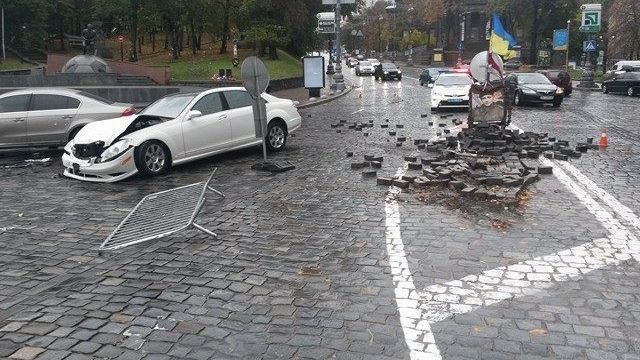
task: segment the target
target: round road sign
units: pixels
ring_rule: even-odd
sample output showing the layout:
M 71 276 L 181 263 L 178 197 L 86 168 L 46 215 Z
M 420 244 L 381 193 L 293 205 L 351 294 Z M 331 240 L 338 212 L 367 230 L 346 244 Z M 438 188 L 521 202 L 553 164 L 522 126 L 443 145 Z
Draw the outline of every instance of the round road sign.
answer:
M 251 96 L 254 98 L 258 98 L 265 91 L 269 84 L 269 75 L 265 65 L 260 59 L 252 55 L 244 60 L 241 66 L 241 74 L 243 81 L 243 85 Z

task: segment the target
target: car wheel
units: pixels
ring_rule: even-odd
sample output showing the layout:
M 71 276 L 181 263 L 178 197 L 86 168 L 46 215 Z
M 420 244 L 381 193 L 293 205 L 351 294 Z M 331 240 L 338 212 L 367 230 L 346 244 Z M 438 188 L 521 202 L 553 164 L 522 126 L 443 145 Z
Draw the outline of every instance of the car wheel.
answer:
M 161 142 L 154 140 L 148 140 L 135 149 L 135 163 L 138 170 L 142 175 L 151 177 L 163 174 L 167 172 L 171 165 L 171 156 L 168 148 Z
M 627 91 L 627 95 L 631 97 L 634 97 L 635 95 L 635 91 L 633 87 L 629 87 Z
M 286 127 L 282 121 L 277 120 L 271 122 L 268 127 L 266 142 L 268 148 L 270 152 L 275 152 L 283 150 L 286 144 L 287 136 L 287 131 Z
M 602 87 L 602 91 L 604 94 L 608 94 L 609 92 L 608 86 L 605 84 L 603 84 Z
M 516 92 L 514 98 L 514 102 L 516 106 L 522 106 L 522 102 L 521 100 L 520 93 L 518 92 Z

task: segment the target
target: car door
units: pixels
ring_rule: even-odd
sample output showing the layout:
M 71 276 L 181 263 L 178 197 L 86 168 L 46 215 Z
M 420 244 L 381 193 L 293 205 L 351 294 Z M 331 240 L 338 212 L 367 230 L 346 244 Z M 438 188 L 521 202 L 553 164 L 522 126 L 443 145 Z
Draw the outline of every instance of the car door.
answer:
M 0 99 L 0 146 L 14 146 L 27 145 L 27 127 L 26 122 L 28 105 L 31 94 L 18 95 L 8 96 Z
M 231 132 L 234 146 L 239 146 L 251 143 L 257 141 L 255 134 L 255 129 L 252 104 L 250 95 L 245 90 L 230 90 L 222 92 L 229 109 L 228 113 L 231 127 Z
M 75 117 L 80 104 L 79 100 L 73 97 L 53 94 L 33 94 L 31 100 L 27 120 L 27 130 L 29 142 L 36 144 L 63 144 L 68 141 L 66 133 L 70 123 Z
M 190 119 L 184 119 L 182 123 L 183 136 L 185 147 L 185 152 L 187 157 L 196 156 L 222 150 L 228 147 L 231 142 L 231 129 L 229 123 L 228 112 L 224 106 L 219 92 L 214 92 L 204 96 L 193 105 L 190 110 L 196 110 L 201 112 L 202 116 Z

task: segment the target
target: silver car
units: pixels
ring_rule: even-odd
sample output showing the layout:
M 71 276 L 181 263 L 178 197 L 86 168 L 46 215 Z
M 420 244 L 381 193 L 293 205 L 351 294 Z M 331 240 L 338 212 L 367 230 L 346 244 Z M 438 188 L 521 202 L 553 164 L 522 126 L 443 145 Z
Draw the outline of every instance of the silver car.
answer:
M 115 103 L 89 93 L 78 90 L 57 88 L 33 88 L 8 92 L 0 95 L 0 148 L 31 146 L 62 146 L 72 139 L 83 126 L 93 121 L 121 117 L 135 114 L 135 109 L 129 104 Z

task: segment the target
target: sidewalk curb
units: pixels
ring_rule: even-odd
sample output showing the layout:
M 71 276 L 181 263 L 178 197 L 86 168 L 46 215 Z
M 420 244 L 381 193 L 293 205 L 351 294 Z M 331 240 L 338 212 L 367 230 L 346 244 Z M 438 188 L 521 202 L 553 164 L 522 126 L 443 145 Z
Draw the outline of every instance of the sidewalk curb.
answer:
M 311 107 L 318 105 L 324 104 L 344 96 L 351 92 L 353 88 L 355 87 L 351 86 L 347 88 L 346 88 L 342 93 L 329 97 L 310 102 L 307 102 L 303 104 L 297 106 L 297 109 L 303 109 Z

